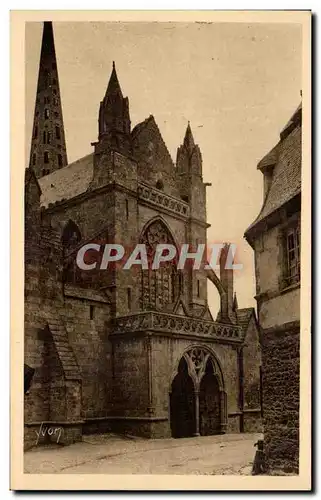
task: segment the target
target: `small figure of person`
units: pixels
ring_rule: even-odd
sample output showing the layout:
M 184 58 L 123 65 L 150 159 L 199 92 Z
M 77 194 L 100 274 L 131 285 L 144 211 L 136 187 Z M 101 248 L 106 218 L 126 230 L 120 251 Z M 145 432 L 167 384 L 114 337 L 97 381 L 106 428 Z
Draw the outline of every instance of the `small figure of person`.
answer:
M 265 472 L 264 461 L 265 463 L 264 457 L 265 459 L 264 452 L 264 444 L 263 440 L 259 440 L 253 445 L 258 447 L 255 456 L 252 471 L 252 475 L 256 475 L 261 474 Z

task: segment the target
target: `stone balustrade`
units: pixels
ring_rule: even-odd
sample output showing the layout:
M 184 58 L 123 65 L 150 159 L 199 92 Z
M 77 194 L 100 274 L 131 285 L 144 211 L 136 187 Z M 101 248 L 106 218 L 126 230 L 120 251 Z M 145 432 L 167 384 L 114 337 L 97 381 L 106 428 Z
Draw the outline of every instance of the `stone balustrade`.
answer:
M 175 198 L 164 193 L 145 184 L 140 183 L 138 187 L 138 194 L 139 198 L 143 200 L 166 209 L 182 216 L 187 217 L 189 216 L 189 205 L 183 201 Z
M 135 314 L 119 317 L 114 320 L 113 334 L 122 334 L 146 331 L 151 331 L 172 334 L 207 336 L 212 339 L 216 339 L 221 341 L 238 342 L 243 342 L 242 329 L 240 326 L 215 322 L 193 317 L 186 317 L 179 315 L 153 311 L 148 311 Z

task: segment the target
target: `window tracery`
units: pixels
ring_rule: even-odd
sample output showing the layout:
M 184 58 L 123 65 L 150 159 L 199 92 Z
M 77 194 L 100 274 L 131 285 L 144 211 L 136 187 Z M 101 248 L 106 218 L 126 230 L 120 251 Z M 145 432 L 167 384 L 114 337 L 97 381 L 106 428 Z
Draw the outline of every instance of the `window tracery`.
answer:
M 152 264 L 156 250 L 157 244 L 168 244 L 175 245 L 174 241 L 168 229 L 162 221 L 158 220 L 149 225 L 144 232 L 141 239 L 141 243 L 145 244 L 147 253 L 148 265 L 148 270 L 143 270 L 141 278 L 141 306 L 143 310 L 150 309 L 162 309 L 176 301 L 180 292 L 181 279 L 176 265 L 175 260 L 161 263 L 159 269 L 152 270 Z

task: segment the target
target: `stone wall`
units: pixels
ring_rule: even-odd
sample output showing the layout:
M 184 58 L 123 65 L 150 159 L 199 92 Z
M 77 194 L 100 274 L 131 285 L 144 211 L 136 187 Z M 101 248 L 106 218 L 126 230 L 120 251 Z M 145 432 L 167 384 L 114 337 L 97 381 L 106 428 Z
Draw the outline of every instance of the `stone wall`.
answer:
M 260 387 L 261 348 L 260 350 L 259 332 L 253 315 L 250 320 L 245 338 L 245 343 L 243 349 L 243 392 L 244 396 L 243 403 L 243 407 L 246 411 L 248 409 L 255 410 L 260 409 L 261 402 Z
M 91 301 L 87 292 L 86 298 L 81 298 L 81 289 L 77 298 L 75 289 L 73 298 L 72 291 L 68 290 L 69 296 L 65 298 L 65 305 L 64 310 L 66 325 L 68 333 L 69 342 L 75 354 L 79 366 L 82 379 L 82 415 L 84 418 L 101 417 L 106 416 L 110 399 L 112 366 L 111 344 L 108 339 L 108 322 L 110 319 L 110 308 L 109 304 L 92 300 L 94 299 L 94 293 Z
M 298 324 L 287 324 L 282 328 L 263 331 L 262 336 L 263 347 L 262 351 L 263 361 L 263 406 L 264 428 L 266 461 L 268 469 L 282 469 L 289 472 L 298 472 L 299 468 L 299 392 L 300 360 L 300 333 Z
M 137 417 L 148 416 L 151 398 L 149 387 L 148 356 L 148 338 L 136 336 L 126 339 L 112 339 L 113 358 L 112 373 L 113 388 L 112 386 L 113 401 L 110 410 L 110 415 L 117 417 Z

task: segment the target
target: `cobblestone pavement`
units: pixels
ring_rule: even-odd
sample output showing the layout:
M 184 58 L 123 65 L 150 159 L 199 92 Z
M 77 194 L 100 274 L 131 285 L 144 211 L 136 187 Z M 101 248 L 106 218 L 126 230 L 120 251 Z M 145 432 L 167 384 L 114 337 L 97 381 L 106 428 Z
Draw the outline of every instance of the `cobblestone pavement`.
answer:
M 209 475 L 226 474 L 250 475 L 256 449 L 253 444 L 263 435 L 259 434 L 232 434 L 191 438 L 146 440 L 141 438 L 123 437 L 109 434 L 107 435 L 84 436 L 82 442 L 65 447 L 52 445 L 45 447 L 36 447 L 24 453 L 24 463 L 25 473 L 40 473 L 44 474 L 57 473 L 61 474 L 68 473 L 141 474 L 204 474 Z

